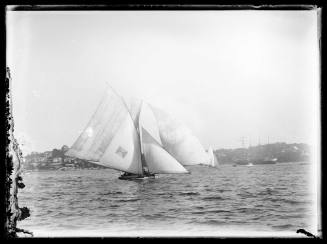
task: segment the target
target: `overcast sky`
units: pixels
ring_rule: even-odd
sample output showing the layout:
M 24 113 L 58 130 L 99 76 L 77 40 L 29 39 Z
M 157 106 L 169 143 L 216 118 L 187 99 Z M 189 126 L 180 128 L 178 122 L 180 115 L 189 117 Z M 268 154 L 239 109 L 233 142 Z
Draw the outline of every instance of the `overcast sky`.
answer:
M 261 144 L 267 143 L 268 135 L 271 142 L 312 142 L 316 135 L 319 109 L 319 76 L 317 30 L 317 11 L 142 11 L 38 12 L 7 12 L 7 61 L 12 73 L 13 82 L 12 86 L 15 134 L 24 146 L 24 152 L 52 150 L 65 144 L 71 146 L 94 112 L 108 83 L 122 96 L 136 96 L 164 109 L 186 124 L 199 139 L 206 149 L 211 145 L 214 149 L 242 147 L 241 136 L 245 137 L 245 144 L 257 145 L 260 136 Z

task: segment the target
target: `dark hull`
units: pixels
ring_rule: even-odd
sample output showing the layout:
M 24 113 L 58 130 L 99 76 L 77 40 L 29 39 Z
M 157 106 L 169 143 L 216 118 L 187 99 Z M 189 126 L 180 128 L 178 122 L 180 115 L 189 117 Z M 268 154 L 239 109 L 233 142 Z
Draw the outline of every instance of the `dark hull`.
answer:
M 276 164 L 277 162 L 277 160 L 259 160 L 249 161 L 243 160 L 245 161 L 237 161 L 233 164 L 238 165 L 261 165 L 272 164 Z
M 123 175 L 119 176 L 118 179 L 123 180 L 140 180 L 151 179 L 156 178 L 156 175 L 155 174 L 152 174 L 148 175 L 127 175 L 129 176 Z

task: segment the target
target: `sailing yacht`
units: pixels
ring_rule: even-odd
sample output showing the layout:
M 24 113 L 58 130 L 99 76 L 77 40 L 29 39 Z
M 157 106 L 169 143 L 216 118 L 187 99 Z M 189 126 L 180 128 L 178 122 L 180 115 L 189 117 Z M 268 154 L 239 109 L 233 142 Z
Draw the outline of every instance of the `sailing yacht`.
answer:
M 207 161 L 208 163 L 204 165 L 207 165 L 213 167 L 217 167 L 219 164 L 218 160 L 216 156 L 213 151 L 212 147 L 210 146 L 208 150 L 208 154 L 209 160 Z
M 173 120 L 161 110 L 153 107 L 140 99 L 134 99 L 127 102 L 111 89 L 107 89 L 106 93 L 87 125 L 70 149 L 66 153 L 67 156 L 74 157 L 90 161 L 97 164 L 120 171 L 125 172 L 118 179 L 139 179 L 154 178 L 157 174 L 190 173 L 184 166 L 204 163 L 208 163 L 208 156 L 200 143 L 183 125 Z

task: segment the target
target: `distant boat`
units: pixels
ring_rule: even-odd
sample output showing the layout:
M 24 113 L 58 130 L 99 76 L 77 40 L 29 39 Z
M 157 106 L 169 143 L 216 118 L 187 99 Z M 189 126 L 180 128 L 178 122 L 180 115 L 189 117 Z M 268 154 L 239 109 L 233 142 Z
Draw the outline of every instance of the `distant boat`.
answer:
M 270 153 L 272 152 L 268 153 L 268 156 L 262 159 L 257 159 L 252 162 L 256 165 L 263 165 L 272 164 L 276 164 L 278 159 L 273 157 L 272 158 L 272 153 Z M 267 145 L 269 145 L 269 135 L 268 138 Z
M 259 165 L 272 164 L 276 164 L 278 159 L 276 158 L 271 157 L 271 156 L 263 158 L 264 159 L 252 159 L 250 160 L 251 157 L 249 157 L 248 152 L 246 156 L 244 152 L 243 157 L 239 158 L 236 160 L 234 162 L 235 165 L 244 165 L 248 166 Z M 245 137 L 242 137 L 242 142 L 244 148 L 244 143 L 243 138 Z M 268 138 L 268 145 L 269 143 L 269 136 Z M 253 157 L 256 158 L 256 156 Z
M 197 138 L 190 133 L 182 124 L 178 123 L 161 110 L 153 107 L 141 100 L 134 99 L 128 102 L 118 95 L 112 89 L 108 89 L 91 119 L 84 130 L 73 145 L 66 153 L 67 156 L 74 157 L 90 161 L 97 164 L 123 172 L 119 179 L 131 180 L 132 179 L 137 179 L 155 178 L 156 174 L 189 173 L 183 166 L 190 165 L 209 164 L 209 159 L 205 151 Z
M 267 158 L 260 160 L 255 160 L 252 162 L 256 165 L 260 165 L 271 164 L 276 164 L 278 159 L 276 158 L 271 158 L 267 157 Z
M 234 161 L 234 164 L 237 165 L 248 165 L 252 162 L 248 159 L 238 159 Z
M 217 158 L 213 151 L 212 147 L 210 146 L 208 149 L 207 153 L 208 155 L 209 160 L 203 165 L 207 165 L 213 167 L 218 167 L 219 165 L 218 159 Z
M 267 158 L 263 159 L 251 160 L 237 160 L 233 162 L 237 165 L 244 165 L 248 166 L 259 165 L 272 164 L 276 164 L 277 162 L 277 158 Z

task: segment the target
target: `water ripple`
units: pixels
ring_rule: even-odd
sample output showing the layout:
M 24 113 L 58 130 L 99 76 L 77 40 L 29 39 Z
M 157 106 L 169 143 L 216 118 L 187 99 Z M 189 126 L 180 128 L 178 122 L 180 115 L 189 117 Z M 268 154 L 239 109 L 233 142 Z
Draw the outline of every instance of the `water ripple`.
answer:
M 54 230 L 93 229 L 99 231 L 100 235 L 104 230 L 108 231 L 115 227 L 128 231 L 155 228 L 171 229 L 175 231 L 177 225 L 194 232 L 199 230 L 200 226 L 225 226 L 228 230 L 231 226 L 256 230 L 260 226 L 264 228 L 273 228 L 277 230 L 288 230 L 293 231 L 297 226 L 308 227 L 313 215 L 311 210 L 314 205 L 311 194 L 306 186 L 308 164 L 277 164 L 266 167 L 235 167 L 224 165 L 214 171 L 206 167 L 191 167 L 192 175 L 161 175 L 156 179 L 139 182 L 118 180 L 119 173 L 113 170 L 96 170 L 27 172 L 24 176 L 25 187 L 19 194 L 19 203 L 23 206 L 28 206 L 31 210 L 31 217 L 19 222 L 19 227 L 33 231 L 37 229 L 50 232 Z

